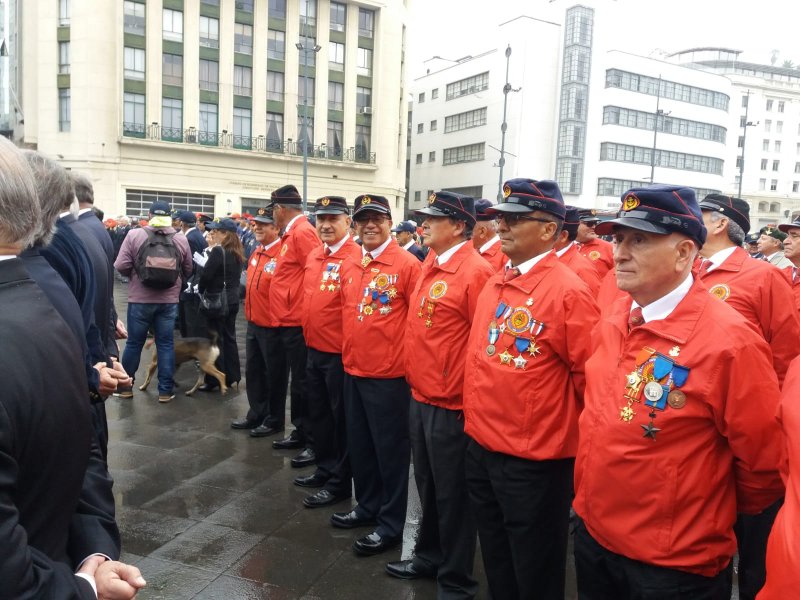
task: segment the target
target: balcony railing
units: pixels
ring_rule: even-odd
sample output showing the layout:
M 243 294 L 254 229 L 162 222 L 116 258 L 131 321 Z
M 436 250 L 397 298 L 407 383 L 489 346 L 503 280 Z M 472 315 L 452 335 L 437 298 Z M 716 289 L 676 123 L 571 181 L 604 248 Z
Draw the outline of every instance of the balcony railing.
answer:
M 303 157 L 303 143 L 291 140 L 281 141 L 261 136 L 254 137 L 238 135 L 223 130 L 221 133 L 201 131 L 193 127 L 185 129 L 164 127 L 155 122 L 151 124 L 123 122 L 122 135 L 126 137 L 173 143 L 195 144 L 199 145 L 299 157 Z M 321 144 L 307 146 L 308 158 L 367 164 L 376 164 L 376 154 L 361 146 L 344 149 Z

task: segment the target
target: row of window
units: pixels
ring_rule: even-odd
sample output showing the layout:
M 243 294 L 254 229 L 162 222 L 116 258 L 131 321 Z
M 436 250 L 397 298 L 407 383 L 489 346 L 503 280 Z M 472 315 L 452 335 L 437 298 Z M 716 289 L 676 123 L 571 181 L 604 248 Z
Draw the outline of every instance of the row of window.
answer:
M 778 191 L 779 183 L 778 179 L 771 179 L 769 183 L 769 187 L 767 187 L 767 179 L 759 179 L 758 191 Z M 792 181 L 791 191 L 794 193 L 800 192 L 800 181 Z M 766 203 L 759 203 L 759 212 L 768 212 L 764 207 Z M 769 212 L 776 212 L 771 205 Z M 778 211 L 781 210 L 779 206 Z
M 195 213 L 200 212 L 214 215 L 215 209 L 213 195 L 174 192 L 132 189 L 126 189 L 126 214 L 132 216 L 147 215 L 150 207 L 155 201 L 167 201 L 174 210 L 188 210 Z
M 467 162 L 479 161 L 484 159 L 485 155 L 485 143 L 479 143 L 444 149 L 443 154 L 443 166 Z
M 613 124 L 653 131 L 656 125 L 659 132 L 667 133 L 676 135 L 725 143 L 726 139 L 726 128 L 717 125 L 671 117 L 664 115 L 659 117 L 656 124 L 656 115 L 651 112 L 640 111 L 613 106 L 605 106 L 603 114 L 603 124 Z
M 486 113 L 488 108 L 484 107 L 482 108 L 473 110 L 445 117 L 445 133 L 449 133 L 465 129 L 477 127 L 485 125 L 487 121 Z M 438 120 L 430 121 L 429 131 L 433 132 L 438 130 Z M 418 123 L 417 128 L 417 133 L 420 134 L 424 133 L 424 123 Z
M 652 163 L 653 152 L 652 148 L 612 143 L 601 143 L 600 160 L 604 160 L 640 164 L 654 165 L 660 167 L 722 175 L 724 160 L 716 158 L 664 150 L 655 150 L 655 159 Z
M 606 87 L 614 87 L 645 94 L 714 108 L 727 111 L 729 103 L 729 97 L 723 93 L 648 76 L 628 72 L 617 69 L 607 69 L 606 74 Z
M 443 191 L 447 191 L 456 193 L 471 197 L 475 199 L 483 198 L 483 185 L 476 185 L 478 186 L 452 187 L 443 188 Z M 421 202 L 421 191 L 414 191 L 414 202 L 418 204 Z M 432 189 L 427 191 L 425 198 L 429 198 L 434 192 Z
M 439 94 L 439 90 L 438 88 L 434 88 L 431 92 L 431 100 L 433 100 L 437 99 Z M 425 102 L 426 94 L 425 92 L 422 92 L 418 94 L 418 103 L 423 103 Z
M 597 192 L 598 196 L 612 196 L 620 198 L 627 191 L 634 188 L 641 188 L 643 185 L 642 181 L 625 180 L 609 178 L 598 178 Z M 698 199 L 702 199 L 709 194 L 721 192 L 720 190 L 701 188 L 694 188 Z
M 489 81 L 489 71 L 463 79 L 446 85 L 446 100 L 448 101 L 463 96 L 476 93 L 488 89 Z

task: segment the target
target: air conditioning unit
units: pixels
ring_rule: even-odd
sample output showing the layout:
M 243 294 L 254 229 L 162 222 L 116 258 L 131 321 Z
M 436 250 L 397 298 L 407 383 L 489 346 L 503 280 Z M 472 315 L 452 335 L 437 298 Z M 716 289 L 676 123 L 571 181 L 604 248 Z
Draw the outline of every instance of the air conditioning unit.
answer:
M 372 115 L 372 108 L 370 107 L 362 107 L 361 110 L 361 114 L 366 115 Z

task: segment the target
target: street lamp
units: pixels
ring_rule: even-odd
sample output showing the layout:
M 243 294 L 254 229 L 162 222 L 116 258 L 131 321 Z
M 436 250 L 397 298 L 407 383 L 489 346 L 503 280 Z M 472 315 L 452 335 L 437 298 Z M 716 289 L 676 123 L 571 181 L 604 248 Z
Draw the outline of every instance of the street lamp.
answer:
M 505 143 L 507 128 L 507 112 L 508 94 L 513 90 L 509 81 L 510 58 L 512 50 L 509 44 L 505 50 L 506 62 L 506 81 L 503 90 L 504 97 L 503 118 L 501 126 L 501 140 L 500 157 L 498 162 L 499 166 L 499 180 L 497 197 L 498 203 L 502 202 L 503 198 L 504 169 L 505 161 Z
M 305 0 L 306 11 L 303 20 L 302 42 L 295 43 L 296 48 L 303 54 L 303 65 L 305 68 L 303 71 L 303 101 L 302 105 L 303 113 L 301 136 L 303 155 L 303 189 L 302 206 L 304 213 L 307 208 L 307 189 L 308 167 L 308 141 L 307 132 L 308 116 L 307 112 L 308 106 L 307 88 L 308 84 L 308 77 L 307 73 L 309 54 L 313 52 L 315 54 L 322 50 L 320 45 L 310 46 L 307 34 L 308 0 Z
M 650 184 L 654 185 L 654 179 L 655 159 L 657 148 L 657 137 L 659 121 L 659 118 L 669 115 L 671 112 L 666 112 L 659 108 L 660 104 L 660 96 L 662 79 L 659 75 L 657 93 L 657 100 L 654 123 L 654 128 L 653 147 L 651 153 L 651 163 Z
M 738 197 L 742 199 L 742 188 L 745 156 L 746 138 L 747 128 L 758 125 L 760 121 L 755 122 L 748 121 L 749 105 L 749 97 L 751 93 L 748 88 L 746 99 L 744 121 L 742 126 L 743 130 L 742 143 L 742 153 L 739 164 L 739 174 Z

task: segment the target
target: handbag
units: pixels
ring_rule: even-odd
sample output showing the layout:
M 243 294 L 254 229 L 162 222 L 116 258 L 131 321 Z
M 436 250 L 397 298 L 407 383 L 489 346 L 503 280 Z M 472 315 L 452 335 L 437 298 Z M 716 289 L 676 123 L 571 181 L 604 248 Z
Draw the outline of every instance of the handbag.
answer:
M 200 309 L 207 317 L 218 318 L 226 316 L 228 312 L 227 292 L 226 283 L 226 260 L 224 247 L 222 248 L 223 256 L 223 288 L 221 292 L 212 292 L 204 291 L 200 296 Z

